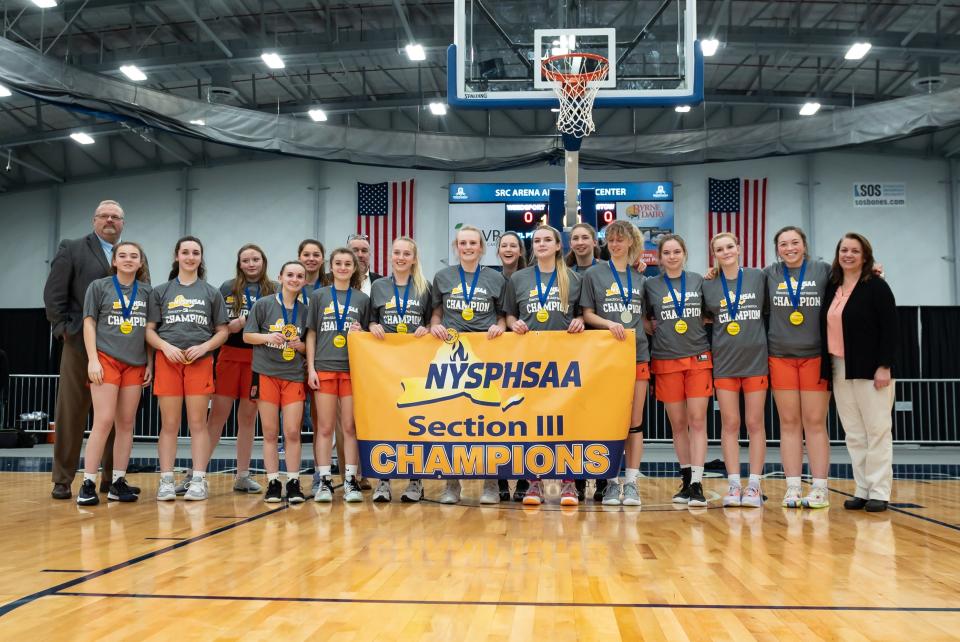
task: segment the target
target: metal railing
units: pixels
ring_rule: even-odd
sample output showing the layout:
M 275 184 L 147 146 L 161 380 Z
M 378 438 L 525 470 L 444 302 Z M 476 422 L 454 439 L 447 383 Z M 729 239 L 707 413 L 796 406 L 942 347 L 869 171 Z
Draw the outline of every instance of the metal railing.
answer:
M 896 381 L 893 434 L 895 444 L 960 444 L 960 379 L 902 379 Z M 58 375 L 11 375 L 8 398 L 2 406 L 0 425 L 9 427 L 16 424 L 31 432 L 39 433 L 52 432 L 48 424 L 54 420 Z M 159 411 L 156 399 L 148 389 L 144 391 L 134 431 L 135 438 L 141 440 L 156 440 L 160 429 Z M 646 441 L 670 441 L 671 434 L 663 404 L 654 400 L 651 392 L 646 408 L 645 437 Z M 775 405 L 769 394 L 766 409 L 766 432 L 769 443 L 779 443 L 780 427 Z M 831 443 L 843 443 L 843 431 L 832 400 L 827 421 Z M 711 443 L 719 443 L 721 428 L 719 409 L 715 401 L 712 412 L 708 412 L 708 438 Z M 235 413 L 230 414 L 223 435 L 227 439 L 236 437 Z M 23 421 L 20 416 L 43 412 L 46 417 Z M 180 437 L 188 437 L 185 418 L 181 423 Z M 304 430 L 307 435 L 313 432 L 306 421 Z M 746 430 L 741 429 L 741 439 L 746 439 Z M 261 436 L 258 424 L 255 434 L 259 440 Z

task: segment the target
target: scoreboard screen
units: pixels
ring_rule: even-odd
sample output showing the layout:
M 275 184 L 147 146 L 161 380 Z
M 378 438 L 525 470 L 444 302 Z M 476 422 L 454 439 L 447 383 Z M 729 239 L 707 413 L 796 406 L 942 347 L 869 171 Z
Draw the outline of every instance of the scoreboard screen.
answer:
M 548 203 L 534 203 L 520 204 L 506 203 L 505 230 L 516 232 L 523 240 L 530 240 L 533 232 L 538 225 L 548 222 Z M 596 217 L 598 231 L 602 229 L 617 219 L 616 203 L 596 203 Z M 578 212 L 578 221 L 582 220 Z

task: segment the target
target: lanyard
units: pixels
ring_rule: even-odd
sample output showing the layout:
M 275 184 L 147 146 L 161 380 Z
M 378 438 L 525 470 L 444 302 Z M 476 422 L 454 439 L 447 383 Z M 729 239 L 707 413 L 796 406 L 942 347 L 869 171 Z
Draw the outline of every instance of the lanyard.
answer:
M 807 264 L 806 258 L 802 264 L 798 277 L 798 285 L 796 290 L 793 289 L 788 268 L 786 264 L 782 264 L 782 269 L 789 298 L 794 310 L 797 311 L 800 305 L 800 297 Z
M 337 330 L 338 334 L 344 331 L 345 324 L 347 317 L 353 289 L 349 288 L 346 295 L 343 314 L 341 315 L 335 286 L 331 285 L 331 293 L 333 300 L 334 312 Z
M 546 291 L 543 290 L 543 286 L 541 280 L 541 272 L 539 266 L 535 265 L 535 270 L 537 290 L 537 294 L 541 309 L 544 308 L 547 302 L 548 297 L 556 279 L 557 272 L 555 268 L 546 287 Z
M 465 272 L 461 266 L 458 266 L 460 280 L 462 287 L 462 293 L 464 300 L 469 307 L 472 303 L 479 276 L 482 267 L 478 265 L 473 277 L 469 291 L 466 285 Z
M 404 291 L 403 299 L 401 306 L 399 290 L 394 276 L 393 279 L 393 284 L 395 295 L 395 301 L 400 320 L 403 321 L 408 306 L 410 286 L 412 280 L 409 276 Z
M 685 311 L 686 283 L 685 271 L 682 271 L 680 276 L 681 288 L 681 294 L 679 302 L 675 291 L 669 278 L 666 273 L 663 274 L 663 278 L 666 284 L 673 303 L 674 308 L 677 315 L 678 319 L 682 319 Z
M 294 298 L 292 319 L 288 320 L 287 312 L 282 297 L 282 293 L 278 293 L 276 296 L 282 312 L 284 325 L 292 325 L 296 326 L 298 311 L 298 299 Z
M 735 320 L 739 310 L 741 299 L 743 271 L 741 267 L 738 271 L 736 287 L 736 295 L 735 299 L 731 298 L 728 284 L 722 269 L 720 275 L 724 296 L 727 302 L 727 307 L 731 322 Z
M 116 292 L 118 296 L 120 305 L 122 318 L 127 321 L 131 316 L 138 291 L 138 283 L 135 279 L 132 286 L 131 295 L 129 301 L 129 305 L 125 302 L 120 283 L 116 275 L 113 275 L 112 279 Z
M 608 265 L 613 275 L 621 297 L 625 309 L 628 308 L 632 295 L 632 276 L 629 264 L 626 268 L 626 277 L 627 287 L 625 291 L 617 270 L 612 260 L 608 260 Z
M 247 284 L 244 288 L 245 299 L 244 302 L 246 308 L 248 312 L 252 309 L 252 305 L 255 301 L 259 299 L 261 295 L 261 287 L 259 283 L 257 285 L 256 299 L 252 299 L 250 293 L 249 287 Z

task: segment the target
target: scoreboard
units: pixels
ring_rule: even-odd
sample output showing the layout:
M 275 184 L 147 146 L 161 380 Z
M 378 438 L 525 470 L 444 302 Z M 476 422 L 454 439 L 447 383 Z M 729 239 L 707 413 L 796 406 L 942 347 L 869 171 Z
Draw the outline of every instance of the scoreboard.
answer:
M 548 205 L 545 201 L 538 203 L 505 203 L 505 231 L 514 231 L 525 241 L 531 240 L 533 232 L 537 226 L 548 222 Z M 598 232 L 617 219 L 617 210 L 616 203 L 596 203 Z M 578 209 L 578 221 L 581 220 Z

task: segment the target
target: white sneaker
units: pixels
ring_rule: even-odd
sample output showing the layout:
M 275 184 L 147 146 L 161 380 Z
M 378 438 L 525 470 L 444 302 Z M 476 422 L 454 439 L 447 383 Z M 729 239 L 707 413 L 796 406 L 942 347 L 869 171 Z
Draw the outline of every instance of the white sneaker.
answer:
M 483 490 L 479 500 L 481 504 L 496 504 L 500 503 L 499 488 L 497 479 L 486 479 L 483 484 Z
M 363 497 L 359 481 L 356 477 L 349 477 L 344 484 L 344 501 L 350 503 L 363 502 Z
M 186 494 L 188 486 L 192 479 L 193 473 L 191 469 L 187 469 L 183 477 L 180 481 L 176 483 L 175 492 L 177 496 L 181 496 Z
M 207 485 L 205 479 L 193 478 L 187 486 L 187 491 L 183 498 L 190 501 L 200 501 L 208 499 Z
M 173 501 L 177 498 L 176 491 L 176 486 L 174 480 L 165 480 L 161 478 L 157 494 L 157 501 Z
M 241 476 L 237 474 L 234 481 L 233 490 L 237 492 L 251 493 L 259 493 L 262 491 L 262 487 L 258 482 L 248 475 Z
M 623 497 L 622 504 L 626 506 L 641 506 L 642 503 L 635 480 L 634 482 L 627 482 L 622 485 Z
M 612 506 L 621 504 L 620 495 L 621 487 L 617 480 L 609 480 L 603 496 L 602 503 L 603 505 Z
M 327 503 L 332 502 L 333 498 L 334 490 L 332 485 L 332 481 L 330 477 L 324 477 L 315 485 L 314 498 L 315 502 Z
M 417 479 L 411 479 L 401 496 L 401 501 L 404 503 L 416 503 L 421 501 L 423 497 L 423 488 L 422 481 Z
M 461 484 L 459 480 L 448 480 L 446 487 L 439 499 L 439 502 L 443 504 L 457 504 L 460 502 L 461 490 Z
M 389 503 L 392 499 L 391 489 L 389 480 L 379 480 L 377 486 L 372 495 L 373 502 L 380 503 Z
M 748 507 L 763 507 L 763 497 L 762 492 L 759 486 L 749 485 L 748 486 L 741 495 L 741 506 Z
M 830 504 L 829 502 L 828 491 L 826 488 L 822 488 L 814 487 L 808 495 L 802 499 L 802 507 L 815 509 L 828 508 Z
M 741 506 L 742 489 L 740 485 L 731 483 L 728 487 L 728 492 L 723 496 L 722 501 L 723 507 L 737 507 Z
M 788 486 L 782 501 L 782 506 L 789 508 L 801 508 L 802 504 L 802 494 L 800 486 Z

